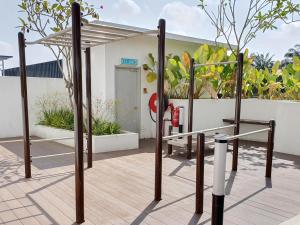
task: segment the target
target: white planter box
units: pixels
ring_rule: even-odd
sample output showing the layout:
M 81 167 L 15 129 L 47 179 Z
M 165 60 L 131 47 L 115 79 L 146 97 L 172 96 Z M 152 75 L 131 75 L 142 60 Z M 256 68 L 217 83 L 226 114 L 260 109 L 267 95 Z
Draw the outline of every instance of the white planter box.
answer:
M 93 136 L 93 153 L 117 151 L 135 149 L 139 148 L 139 136 L 137 133 L 133 133 L 125 131 L 122 131 L 122 133 L 113 135 Z M 60 129 L 44 126 L 38 125 L 32 126 L 31 133 L 32 135 L 37 136 L 41 138 L 55 138 L 74 137 L 74 132 L 62 129 Z M 55 142 L 72 147 L 76 146 L 74 145 L 74 139 L 70 139 L 66 140 L 59 140 L 55 141 Z M 85 144 L 86 147 L 86 141 Z

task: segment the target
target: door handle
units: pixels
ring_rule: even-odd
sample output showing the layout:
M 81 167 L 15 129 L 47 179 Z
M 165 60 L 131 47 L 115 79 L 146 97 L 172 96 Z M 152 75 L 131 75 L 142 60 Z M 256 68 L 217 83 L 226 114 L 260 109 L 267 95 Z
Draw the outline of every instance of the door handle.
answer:
M 136 106 L 132 109 L 137 110 L 138 110 L 138 107 Z

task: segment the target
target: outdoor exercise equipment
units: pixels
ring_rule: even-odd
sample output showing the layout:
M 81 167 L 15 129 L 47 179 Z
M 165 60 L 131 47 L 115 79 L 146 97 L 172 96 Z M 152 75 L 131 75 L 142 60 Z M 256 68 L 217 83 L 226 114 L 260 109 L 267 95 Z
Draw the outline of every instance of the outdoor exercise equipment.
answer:
M 255 134 L 260 133 L 268 132 L 268 141 L 266 163 L 266 168 L 265 177 L 270 178 L 272 170 L 272 160 L 274 144 L 275 124 L 275 120 L 270 120 L 268 128 L 252 131 L 245 133 L 237 135 L 230 136 L 224 135 L 219 135 L 215 137 L 214 164 L 213 186 L 212 203 L 212 215 L 211 217 L 212 225 L 223 225 L 224 210 L 225 188 L 225 181 L 226 159 L 228 149 L 228 145 L 229 141 L 233 141 L 239 138 Z M 204 160 L 204 156 L 198 159 L 197 160 L 197 165 L 200 164 L 203 166 L 202 170 L 203 172 L 199 178 L 197 178 L 201 180 L 201 184 L 196 178 L 199 189 L 198 192 L 196 191 L 196 213 L 203 213 L 203 201 Z M 198 143 L 199 151 L 204 155 L 205 136 L 202 132 L 201 136 L 199 133 Z M 199 188 L 199 184 L 201 187 Z
M 83 142 L 83 135 L 84 134 L 78 135 L 78 132 L 75 132 L 75 137 L 61 137 L 48 139 L 30 140 L 29 122 L 28 115 L 28 108 L 27 85 L 26 58 L 25 51 L 26 46 L 24 34 L 20 31 L 18 35 L 19 48 L 21 89 L 22 105 L 23 131 L 23 140 L 16 140 L 4 141 L 0 142 L 1 144 L 7 143 L 24 141 L 24 150 L 25 178 L 31 178 L 31 163 L 30 144 L 33 143 L 48 141 L 55 141 L 60 140 L 73 139 L 77 140 L 76 134 L 82 140 L 79 142 Z M 87 113 L 88 117 L 87 122 L 87 146 L 88 158 L 87 160 L 88 168 L 92 168 L 92 134 L 91 95 L 91 67 L 90 50 L 89 48 L 85 50 L 86 58 L 86 85 L 87 107 Z M 80 73 L 80 80 L 77 76 L 78 70 L 79 69 L 81 73 L 81 68 L 78 68 L 78 59 L 76 65 L 73 72 L 74 84 L 75 120 L 75 129 L 77 125 L 81 131 L 83 130 L 82 126 L 82 116 L 80 116 L 82 113 L 82 98 L 81 75 Z M 73 59 L 75 56 L 73 53 Z M 71 8 L 75 11 L 75 9 Z M 81 51 L 81 47 L 79 50 Z
M 27 87 L 26 78 L 27 80 L 26 70 L 25 49 L 26 45 L 32 45 L 37 44 L 59 46 L 68 48 L 72 48 L 73 68 L 74 101 L 75 139 L 75 185 L 76 219 L 76 223 L 84 223 L 84 182 L 83 153 L 84 149 L 83 142 L 83 129 L 82 76 L 82 68 L 81 51 L 85 49 L 86 73 L 86 103 L 88 119 L 87 125 L 88 149 L 88 167 L 92 166 L 92 125 L 91 88 L 91 48 L 97 46 L 106 44 L 111 42 L 124 40 L 130 38 L 148 34 L 157 34 L 157 30 L 139 30 L 130 28 L 114 26 L 109 24 L 103 24 L 99 22 L 93 22 L 89 23 L 81 19 L 80 5 L 75 2 L 72 5 L 72 26 L 61 31 L 55 33 L 48 36 L 32 42 L 25 42 L 24 34 L 20 32 L 18 35 L 19 41 L 21 89 L 22 103 L 24 154 L 25 173 L 25 177 L 30 179 L 31 175 L 30 144 L 28 112 Z M 30 141 L 34 144 L 35 139 Z M 162 95 L 158 97 L 162 100 Z
M 75 108 L 75 138 L 75 193 L 76 215 L 76 223 L 84 223 L 84 179 L 83 156 L 83 134 L 82 71 L 81 50 L 84 49 L 86 57 L 87 106 L 88 110 L 88 145 L 89 160 L 92 160 L 91 137 L 92 134 L 91 129 L 91 75 L 90 48 L 96 46 L 105 44 L 114 41 L 119 41 L 140 35 L 151 34 L 158 34 L 158 67 L 157 90 L 156 134 L 155 165 L 155 200 L 161 200 L 162 170 L 162 151 L 163 133 L 164 97 L 163 92 L 164 84 L 165 52 L 165 20 L 159 20 L 158 30 L 153 30 L 141 31 L 125 28 L 116 27 L 109 25 L 103 25 L 95 23 L 88 23 L 81 21 L 80 5 L 75 2 L 72 5 L 72 27 L 66 29 L 33 42 L 26 42 L 27 45 L 32 44 L 54 45 L 68 47 L 72 47 L 73 53 L 73 76 Z M 22 105 L 24 153 L 25 177 L 30 179 L 31 175 L 30 142 L 34 143 L 35 140 L 30 140 L 29 131 L 27 91 L 27 81 L 25 51 L 25 41 L 24 34 L 20 32 L 18 35 L 19 45 L 20 70 Z M 241 99 L 243 54 L 238 55 L 238 68 L 236 98 L 236 106 L 234 124 L 222 127 L 206 129 L 211 131 L 234 127 L 234 136 L 233 163 L 232 167 L 233 171 L 237 169 L 238 148 L 238 138 L 243 136 L 239 134 Z M 201 210 L 201 202 L 198 201 L 203 193 L 203 186 L 201 191 L 201 185 L 203 185 L 204 171 L 204 163 L 200 161 L 204 159 L 205 136 L 204 131 L 198 131 L 197 144 L 197 177 L 196 204 Z M 266 176 L 271 176 L 272 159 L 272 155 L 274 139 L 274 129 L 269 131 L 269 142 L 268 147 Z M 192 132 L 192 113 L 189 117 L 188 129 Z M 177 134 L 189 137 L 188 145 L 191 146 L 191 134 Z M 189 96 L 189 102 L 192 101 L 193 89 L 190 89 Z M 193 105 L 189 103 L 189 111 L 193 111 Z M 191 70 L 192 77 L 194 68 L 192 65 Z M 85 38 L 92 35 L 94 38 Z
M 263 132 L 268 132 L 268 140 L 265 177 L 270 178 L 272 170 L 272 160 L 274 144 L 275 122 L 273 119 L 267 123 L 265 122 L 259 125 L 268 125 L 269 127 L 264 129 L 252 131 L 247 133 L 241 134 L 240 133 L 242 85 L 243 69 L 243 61 L 244 55 L 240 53 L 237 61 L 222 62 L 203 64 L 195 64 L 193 58 L 191 61 L 190 77 L 194 77 L 194 71 L 195 67 L 203 66 L 220 65 L 237 64 L 236 89 L 235 116 L 231 125 L 196 131 L 191 130 L 193 119 L 193 83 L 190 87 L 189 96 L 189 131 L 186 133 L 172 135 L 169 129 L 169 136 L 163 137 L 163 97 L 165 54 L 165 27 L 166 25 L 164 20 L 159 20 L 158 51 L 158 59 L 157 100 L 158 104 L 156 126 L 156 138 L 155 161 L 155 192 L 154 199 L 158 201 L 161 200 L 162 174 L 162 144 L 163 140 L 170 140 L 184 137 L 188 137 L 188 145 L 192 146 L 192 136 L 197 134 L 196 165 L 196 184 L 195 213 L 199 214 L 203 213 L 204 177 L 204 159 L 205 145 L 215 143 L 214 181 L 213 195 L 212 224 L 215 225 L 221 225 L 223 221 L 224 193 L 225 172 L 226 160 L 226 155 L 228 148 L 228 142 L 233 141 L 233 148 L 232 171 L 236 171 L 238 163 L 238 148 L 239 138 Z M 228 128 L 234 128 L 234 136 L 219 136 L 211 140 L 205 141 L 205 133 L 226 129 Z M 189 157 L 190 152 L 188 152 Z
M 243 56 L 241 53 L 238 61 L 218 62 L 214 63 L 200 64 L 196 64 L 194 59 L 191 59 L 190 76 L 189 89 L 189 93 L 188 97 L 189 101 L 188 112 L 188 133 L 191 133 L 193 129 L 193 111 L 194 91 L 194 83 L 195 69 L 204 66 L 221 65 L 238 64 L 238 69 L 239 68 L 241 68 L 241 69 L 238 73 L 238 77 L 241 77 L 242 72 L 242 68 L 243 67 L 239 65 L 243 63 Z M 173 138 L 169 138 L 167 139 L 168 149 L 168 154 L 172 154 L 172 146 L 176 146 L 178 147 L 185 148 L 187 152 L 187 159 L 191 158 L 192 147 L 197 145 L 196 144 L 196 139 L 193 139 L 192 135 L 186 135 L 186 138 L 182 138 L 181 136 L 176 136 Z M 236 99 L 236 108 L 240 107 L 238 103 L 239 99 L 239 90 L 237 90 Z M 239 89 L 239 85 L 241 85 L 240 80 L 238 80 L 237 83 L 237 89 Z M 172 128 L 169 128 L 169 136 L 172 136 Z M 235 134 L 239 133 L 239 128 L 235 128 Z M 236 112 L 236 117 L 240 117 L 237 111 Z M 234 148 L 236 148 L 236 143 Z M 181 133 L 183 132 L 178 132 Z

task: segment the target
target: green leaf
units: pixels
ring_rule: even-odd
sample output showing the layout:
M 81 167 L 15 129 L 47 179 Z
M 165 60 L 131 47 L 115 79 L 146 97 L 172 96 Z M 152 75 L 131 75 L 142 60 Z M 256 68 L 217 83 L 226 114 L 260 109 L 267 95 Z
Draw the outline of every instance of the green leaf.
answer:
M 194 57 L 197 62 L 201 64 L 202 64 L 206 63 L 209 57 L 209 47 L 206 43 L 205 45 L 200 46 L 196 52 L 194 53 Z
M 177 61 L 173 58 L 171 59 L 169 59 L 168 64 L 168 68 L 170 68 L 170 69 L 175 71 L 179 69 L 179 67 Z
M 23 21 L 25 20 L 19 17 L 17 18 L 21 21 L 22 25 L 22 26 L 26 26 L 27 25 L 25 21 Z
M 147 71 L 148 69 L 149 71 L 149 66 L 147 64 L 143 64 L 143 69 Z
M 274 75 L 278 73 L 278 69 L 279 69 L 281 63 L 279 62 L 281 61 L 275 61 L 277 62 L 273 65 L 272 70 L 272 74 L 274 74 Z
M 150 83 L 154 82 L 157 78 L 157 74 L 153 72 L 149 72 L 146 77 L 147 82 Z
M 294 56 L 293 59 L 293 69 L 297 72 L 299 72 L 300 70 L 300 59 L 296 56 Z
M 53 27 L 50 29 L 54 32 L 59 32 L 60 30 L 61 29 L 57 27 Z
M 153 53 L 149 53 L 148 55 L 150 66 L 153 67 L 155 66 L 155 60 L 152 54 Z

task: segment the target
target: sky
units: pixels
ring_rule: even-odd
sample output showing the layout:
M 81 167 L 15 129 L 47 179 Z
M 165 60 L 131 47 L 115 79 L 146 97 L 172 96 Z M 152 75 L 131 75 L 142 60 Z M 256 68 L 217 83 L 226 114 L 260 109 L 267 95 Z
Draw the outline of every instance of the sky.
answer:
M 159 17 L 166 19 L 167 27 L 167 31 L 173 33 L 181 34 L 194 37 L 215 40 L 215 30 L 202 10 L 197 6 L 200 0 L 119 0 L 90 0 L 99 10 L 100 16 L 100 20 L 152 29 L 156 28 Z M 287 25 L 285 24 L 277 24 L 279 29 L 258 34 L 255 40 L 248 45 L 250 52 L 255 53 L 269 53 L 274 56 L 274 59 L 282 59 L 285 52 L 296 44 L 300 42 L 300 22 Z M 19 30 L 17 27 L 19 23 L 18 17 L 21 16 L 17 5 L 21 0 L 0 0 L 1 5 L 0 10 L 0 55 L 11 55 L 14 57 L 6 62 L 7 69 L 19 65 L 18 56 L 17 34 Z M 27 64 L 31 64 L 53 60 L 54 58 L 49 50 L 42 46 L 36 45 L 26 48 Z M 239 2 L 238 8 L 239 10 L 237 21 L 242 21 L 249 1 L 244 0 Z M 214 0 L 207 0 L 209 6 L 213 9 L 218 1 Z M 36 40 L 39 36 L 32 34 L 26 36 L 27 40 Z M 103 9 L 99 9 L 102 4 Z

